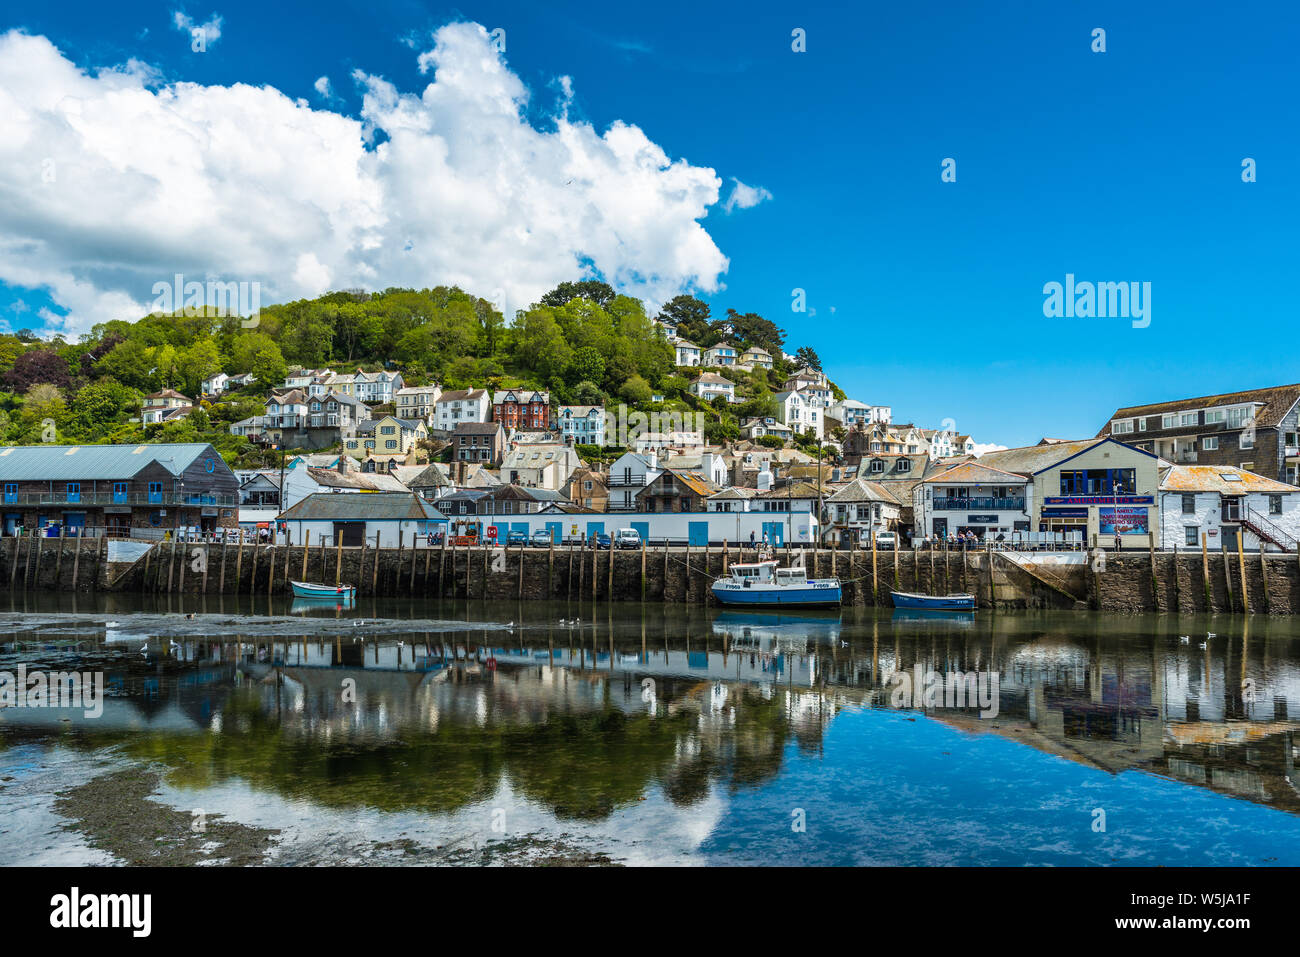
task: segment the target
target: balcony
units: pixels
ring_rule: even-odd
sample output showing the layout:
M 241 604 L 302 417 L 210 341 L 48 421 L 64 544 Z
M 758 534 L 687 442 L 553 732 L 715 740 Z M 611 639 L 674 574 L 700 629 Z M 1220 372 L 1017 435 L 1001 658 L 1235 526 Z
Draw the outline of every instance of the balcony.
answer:
M 933 508 L 937 511 L 966 511 L 983 509 L 992 510 L 1002 510 L 1025 511 L 1025 500 L 1020 498 L 979 497 L 961 498 L 949 497 L 947 498 L 935 498 Z
M 176 492 L 98 493 L 5 493 L 4 505 L 29 506 L 78 506 L 82 507 L 125 506 L 217 506 L 236 507 L 239 503 L 237 494 L 223 495 Z
M 611 476 L 606 480 L 607 487 L 641 487 L 645 485 L 645 478 L 643 475 L 623 476 Z

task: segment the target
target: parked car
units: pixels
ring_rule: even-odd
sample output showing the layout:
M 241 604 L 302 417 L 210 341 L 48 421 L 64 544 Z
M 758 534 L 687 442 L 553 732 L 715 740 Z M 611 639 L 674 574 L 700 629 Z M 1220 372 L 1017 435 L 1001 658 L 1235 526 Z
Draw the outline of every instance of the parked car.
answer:
M 638 549 L 642 547 L 642 541 L 641 536 L 638 530 L 633 528 L 622 528 L 615 531 L 614 542 L 614 546 L 621 549 Z
M 528 544 L 529 540 L 529 536 L 527 530 L 521 529 L 516 529 L 508 531 L 506 542 L 506 546 L 523 546 Z
M 897 533 L 892 531 L 881 531 L 876 533 L 876 548 L 880 550 L 891 550 L 897 548 L 898 543 L 897 538 Z
M 536 547 L 549 547 L 553 542 L 553 536 L 550 529 L 543 528 L 533 531 L 531 538 L 531 544 Z
M 595 547 L 599 549 L 612 549 L 612 540 L 609 534 L 603 532 L 593 533 L 591 537 L 595 544 Z

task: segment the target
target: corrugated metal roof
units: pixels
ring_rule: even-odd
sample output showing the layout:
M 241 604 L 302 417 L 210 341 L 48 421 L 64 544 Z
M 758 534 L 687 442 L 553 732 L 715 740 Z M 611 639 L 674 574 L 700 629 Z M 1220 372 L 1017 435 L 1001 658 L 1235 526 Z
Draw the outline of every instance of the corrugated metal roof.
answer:
M 351 494 L 319 492 L 308 496 L 280 515 L 281 520 L 332 521 L 442 520 L 446 517 L 424 498 L 411 492 L 386 492 Z
M 214 460 L 214 471 L 230 471 L 221 458 L 207 443 L 168 443 L 164 444 L 63 446 L 54 445 L 14 446 L 0 448 L 0 481 L 127 480 L 155 460 L 174 474 L 180 474 L 206 451 Z

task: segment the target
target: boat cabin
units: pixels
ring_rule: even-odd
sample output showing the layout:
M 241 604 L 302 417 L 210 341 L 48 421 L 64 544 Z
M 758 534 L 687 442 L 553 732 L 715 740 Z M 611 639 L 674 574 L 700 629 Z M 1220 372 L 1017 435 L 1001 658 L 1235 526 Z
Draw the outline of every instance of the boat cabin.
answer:
M 774 561 L 731 565 L 729 570 L 732 579 L 745 585 L 756 583 L 783 585 L 804 585 L 808 582 L 806 569 L 800 567 L 782 568 Z

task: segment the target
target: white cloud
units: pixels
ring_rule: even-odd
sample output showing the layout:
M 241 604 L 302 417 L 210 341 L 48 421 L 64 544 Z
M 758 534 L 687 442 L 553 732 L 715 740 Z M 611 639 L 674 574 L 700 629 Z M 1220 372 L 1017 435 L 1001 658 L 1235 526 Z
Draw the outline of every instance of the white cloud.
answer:
M 264 305 L 333 288 L 458 284 L 514 310 L 591 265 L 616 286 L 656 304 L 688 288 L 713 293 L 729 264 L 699 221 L 718 200 L 721 182 L 713 170 L 672 160 L 637 127 L 618 121 L 602 133 L 567 116 L 567 93 L 556 115 L 535 128 L 523 114 L 529 93 L 476 24 L 452 24 L 435 33 L 433 50 L 421 55 L 434 77 L 420 93 L 404 93 L 377 75 L 353 74 L 364 94 L 360 119 L 316 108 L 269 87 L 162 84 L 142 65 L 84 73 L 43 37 L 13 32 L 0 35 L 0 209 L 0 279 L 15 285 L 45 287 L 70 316 L 50 319 L 52 328 L 78 333 L 94 322 L 143 315 L 154 283 L 183 272 L 187 280 L 260 281 Z
M 173 22 L 175 29 L 194 37 L 201 34 L 205 48 L 209 47 L 220 39 L 222 34 L 223 18 L 214 12 L 207 22 L 198 24 L 189 16 L 182 11 L 178 10 L 173 12 Z
M 1009 447 L 993 443 L 974 443 L 974 455 L 978 457 L 990 452 L 1005 450 Z
M 334 94 L 331 83 L 328 76 L 322 75 L 314 82 L 314 88 L 320 95 L 328 100 L 334 98 Z
M 732 176 L 734 186 L 723 207 L 724 211 L 729 213 L 735 208 L 746 209 L 751 208 L 766 200 L 773 199 L 772 195 L 766 188 L 749 186 Z

